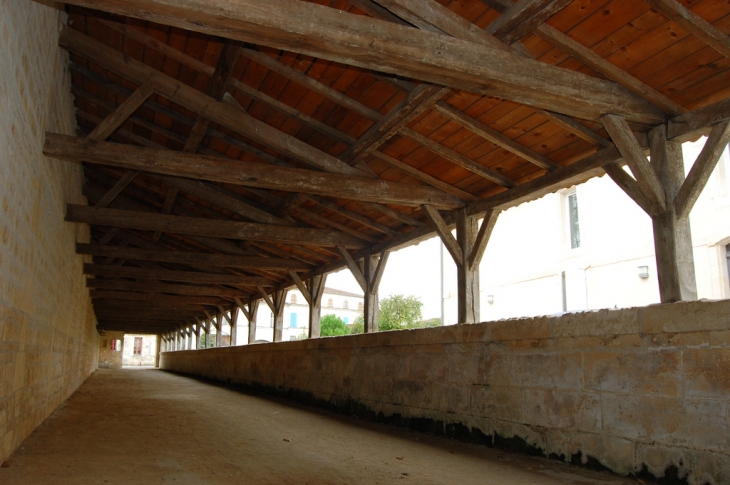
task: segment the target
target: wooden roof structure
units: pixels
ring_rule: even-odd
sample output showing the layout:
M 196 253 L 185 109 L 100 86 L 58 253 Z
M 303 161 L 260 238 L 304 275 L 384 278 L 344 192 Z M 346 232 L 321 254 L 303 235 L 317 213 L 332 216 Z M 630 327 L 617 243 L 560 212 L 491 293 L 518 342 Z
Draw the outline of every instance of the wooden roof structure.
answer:
M 439 232 L 443 236 L 460 216 L 481 217 L 607 172 L 648 211 L 664 202 L 653 198 L 653 177 L 638 160 L 649 147 L 649 130 L 665 124 L 669 140 L 687 140 L 730 118 L 730 3 L 713 0 L 286 0 L 187 1 L 165 0 L 70 0 L 69 21 L 58 43 L 71 54 L 71 77 L 79 130 L 76 137 L 47 133 L 44 150 L 50 157 L 84 161 L 88 206 L 69 205 L 66 220 L 91 224 L 92 243 L 77 246 L 77 252 L 95 257 L 84 268 L 100 328 L 162 333 L 250 301 L 343 267 L 357 268 L 355 261 L 398 248 Z M 615 168 L 628 162 L 636 179 L 622 176 Z

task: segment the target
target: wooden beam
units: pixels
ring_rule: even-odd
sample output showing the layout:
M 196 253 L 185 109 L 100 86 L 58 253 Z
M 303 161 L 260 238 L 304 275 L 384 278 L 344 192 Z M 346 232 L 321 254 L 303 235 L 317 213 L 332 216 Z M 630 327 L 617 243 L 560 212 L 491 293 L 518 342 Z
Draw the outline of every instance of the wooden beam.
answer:
M 89 296 L 93 299 L 99 298 L 101 299 L 105 298 L 117 300 L 127 300 L 149 302 L 149 301 L 170 303 L 174 304 L 179 303 L 186 303 L 213 306 L 229 303 L 228 300 L 209 296 L 171 295 L 166 294 L 146 292 L 122 291 L 106 290 L 89 290 Z
M 303 296 L 307 302 L 311 305 L 312 303 L 312 297 L 309 291 L 304 283 L 296 272 L 290 271 L 289 273 L 292 279 Z
M 533 31 L 550 17 L 569 4 L 573 0 L 520 0 L 515 3 L 493 22 L 488 27 L 486 31 L 508 44 L 512 44 Z
M 629 166 L 638 184 L 646 198 L 661 211 L 666 211 L 666 198 L 664 189 L 655 170 L 650 164 L 644 153 L 642 148 L 633 134 L 626 120 L 617 115 L 605 115 L 602 119 L 603 124 L 626 162 Z
M 467 259 L 468 270 L 474 271 L 478 271 L 480 263 L 493 230 L 498 218 L 500 211 L 492 209 L 485 214 L 471 252 Z
M 511 189 L 469 204 L 468 209 L 469 215 L 483 215 L 488 209 L 497 208 L 504 210 L 522 203 L 537 199 L 549 193 L 578 184 L 605 173 L 602 167 L 610 163 L 618 163 L 623 161 L 622 156 L 616 147 L 612 146 L 583 158 L 579 161 L 547 173 L 541 177 L 519 185 Z M 645 136 L 640 138 L 639 143 L 642 149 L 648 148 L 648 142 Z
M 385 116 L 380 119 L 369 128 L 358 140 L 338 157 L 351 164 L 358 160 L 362 160 L 397 133 L 398 131 L 448 93 L 450 90 L 437 86 L 425 84 L 421 84 L 414 89 L 396 106 Z
M 420 144 L 425 148 L 459 166 L 469 171 L 500 185 L 510 188 L 516 185 L 514 181 L 496 171 L 483 166 L 450 148 L 446 147 L 415 131 L 409 128 L 403 128 L 400 132 L 402 135 L 415 141 Z M 433 204 L 423 204 L 427 206 Z
M 589 67 L 602 74 L 613 81 L 671 115 L 676 116 L 688 112 L 685 108 L 667 96 L 656 90 L 604 58 L 582 44 L 548 24 L 542 24 L 534 33 L 539 37 L 562 51 L 574 57 Z
M 658 208 L 646 197 L 635 179 L 630 176 L 619 164 L 609 164 L 603 167 L 608 176 L 643 210 L 650 216 L 659 214 L 662 211 Z
M 660 300 L 663 303 L 693 300 L 697 300 L 697 289 L 691 232 L 689 218 L 679 218 L 674 210 L 674 204 L 669 204 L 666 211 L 652 217 L 652 225 L 654 236 L 654 244 Z M 652 165 L 661 181 L 669 201 L 674 201 L 685 179 L 685 174 L 681 144 L 667 140 L 665 125 L 660 125 L 651 130 L 649 136 L 652 159 Z
M 310 296 L 309 302 L 309 314 L 308 319 L 309 321 L 308 338 L 317 338 L 321 336 L 321 301 L 325 288 L 327 275 L 310 275 L 308 288 Z
M 452 234 L 448 226 L 440 214 L 435 208 L 425 205 L 422 208 L 425 214 L 440 237 L 445 246 L 453 258 L 457 265 L 464 264 L 464 254 L 459 244 Z
M 726 99 L 674 118 L 670 120 L 668 127 L 667 138 L 674 141 L 682 142 L 691 140 L 709 132 L 709 128 L 722 121 L 730 119 L 730 98 Z
M 724 56 L 730 59 L 730 38 L 721 30 L 692 12 L 677 1 L 675 0 L 643 0 L 668 18 L 676 23 L 706 44 Z
M 217 101 L 221 101 L 224 94 L 240 52 L 240 44 L 227 41 L 224 46 L 219 58 L 209 86 L 208 95 Z M 198 116 L 189 134 L 183 149 L 186 152 L 195 153 L 207 131 L 211 121 L 201 116 Z
M 139 173 L 139 171 L 133 170 L 128 170 L 117 182 L 102 198 L 98 200 L 95 207 L 102 208 L 108 207 L 114 200 L 132 181 Z
M 686 179 L 682 184 L 674 201 L 675 209 L 678 218 L 682 219 L 688 217 L 691 210 L 701 193 L 721 156 L 730 141 L 730 119 L 714 125 L 704 147 L 689 172 Z
M 147 99 L 154 91 L 151 83 L 145 82 L 111 113 L 88 135 L 88 139 L 96 141 L 103 141 L 125 122 Z
M 282 0 L 275 5 L 265 0 L 243 0 L 224 12 L 201 0 L 194 0 L 183 5 L 166 5 L 159 1 L 126 0 L 101 4 L 87 0 L 71 0 L 75 4 L 197 31 L 314 56 L 361 67 L 407 76 L 458 89 L 465 89 L 583 118 L 598 120 L 603 113 L 614 112 L 634 121 L 650 124 L 661 122 L 662 116 L 660 111 L 614 84 L 475 43 L 454 39 L 444 49 L 443 36 L 374 19 L 346 13 L 339 10 L 294 0 Z M 98 49 L 86 40 L 87 48 L 74 44 L 71 38 L 76 36 L 67 27 L 61 34 L 61 44 L 90 60 L 82 51 Z M 119 58 L 128 70 L 138 70 L 133 60 Z M 102 58 L 100 64 L 110 66 L 115 62 Z M 156 80 L 152 80 L 157 92 L 160 88 Z M 128 72 L 122 73 L 115 70 L 120 75 L 136 75 Z M 534 90 L 535 83 L 540 84 L 541 90 Z
M 353 276 L 360 286 L 364 292 L 368 290 L 368 282 L 362 271 L 347 249 L 341 246 L 337 247 L 345 263 L 350 270 Z
M 445 103 L 438 103 L 433 109 L 447 118 L 463 126 L 483 138 L 529 162 L 541 168 L 548 170 L 557 169 L 559 165 L 542 155 L 528 148 L 523 146 L 495 130 L 466 115 L 462 112 Z
M 178 192 L 178 188 L 174 187 L 169 188 L 164 201 L 161 213 L 166 215 L 171 213 Z M 153 236 L 153 241 L 156 242 L 160 239 L 162 232 L 156 230 Z
M 166 263 L 249 269 L 289 270 L 308 271 L 312 269 L 312 265 L 293 259 L 244 256 L 236 255 L 156 250 L 130 248 L 114 246 L 105 246 L 94 244 L 77 243 L 76 248 L 77 254 L 85 254 L 104 257 L 122 258 L 133 260 L 152 261 Z
M 367 107 L 355 100 L 340 92 L 281 62 L 264 53 L 251 49 L 244 48 L 242 51 L 243 55 L 272 70 L 302 86 L 315 92 L 356 113 L 365 118 L 375 121 L 379 120 L 382 116 L 380 113 Z
M 247 291 L 230 288 L 213 286 L 202 286 L 171 284 L 151 281 L 137 282 L 121 279 L 111 279 L 89 278 L 86 282 L 86 287 L 91 288 L 109 290 L 132 291 L 158 293 L 167 293 L 179 295 L 232 297 L 237 296 L 246 298 Z
M 66 27 L 61 34 L 60 43 L 63 47 L 116 73 L 125 79 L 149 81 L 157 93 L 189 109 L 197 114 L 273 149 L 311 167 L 334 173 L 364 176 L 363 172 L 350 166 L 334 157 L 321 151 L 254 118 L 237 108 L 216 100 L 197 90 L 141 62 L 128 57 L 117 51 L 77 31 Z
M 68 204 L 65 220 L 72 222 L 83 222 L 88 224 L 154 231 L 158 230 L 177 234 L 256 241 L 333 247 L 339 245 L 350 247 L 362 247 L 365 245 L 358 239 L 335 231 L 285 226 L 279 226 L 223 220 L 218 220 L 156 214 L 152 213 L 114 209 L 98 209 L 82 205 Z
M 227 274 L 206 273 L 191 271 L 180 271 L 161 269 L 154 269 L 119 266 L 103 265 L 84 263 L 83 274 L 98 276 L 122 278 L 127 278 L 161 280 L 181 282 L 250 287 L 258 285 L 265 286 L 275 286 L 275 282 L 263 277 L 243 276 Z
M 390 182 L 368 178 L 281 167 L 216 157 L 105 142 L 90 142 L 83 139 L 64 135 L 47 133 L 43 153 L 49 156 L 69 160 L 91 160 L 100 164 L 165 174 L 268 189 L 301 192 L 355 200 L 389 203 L 398 205 L 415 206 L 425 203 L 445 208 L 462 207 L 462 202 L 450 195 L 429 187 Z

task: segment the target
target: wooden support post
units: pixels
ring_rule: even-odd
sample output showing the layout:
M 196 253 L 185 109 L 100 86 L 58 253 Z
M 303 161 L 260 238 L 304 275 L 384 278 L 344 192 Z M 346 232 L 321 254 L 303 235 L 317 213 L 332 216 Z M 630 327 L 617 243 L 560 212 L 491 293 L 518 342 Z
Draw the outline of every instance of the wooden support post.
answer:
M 193 350 L 194 348 L 193 344 L 194 340 L 193 339 L 193 333 L 192 328 L 189 326 L 185 328 L 185 331 L 188 337 L 187 350 Z
M 247 319 L 249 324 L 248 335 L 248 344 L 254 343 L 256 339 L 257 314 L 260 301 L 259 299 L 250 298 L 248 305 L 243 306 L 238 298 L 236 300 Z
M 458 323 L 479 323 L 480 313 L 479 265 L 500 211 L 492 209 L 487 212 L 480 228 L 475 217 L 469 216 L 466 209 L 462 209 L 457 212 L 456 230 L 457 234 L 455 239 L 443 218 L 435 208 L 428 206 L 423 206 L 424 212 L 435 228 L 455 262 L 457 269 L 458 308 Z
M 258 288 L 260 293 L 274 315 L 274 323 L 273 342 L 279 342 L 282 340 L 283 328 L 283 316 L 286 297 L 288 290 L 276 290 L 273 294 L 273 300 L 268 296 L 263 288 L 259 286 Z
M 237 324 L 238 320 L 239 310 L 238 306 L 234 306 L 231 310 L 231 318 L 230 323 L 231 327 L 230 342 L 230 346 L 237 346 Z
M 202 324 L 201 320 L 196 317 L 196 324 L 194 325 L 195 337 L 196 335 L 195 344 L 195 350 L 198 350 L 200 347 L 200 333 L 202 328 Z
M 210 341 L 211 339 L 211 321 L 209 317 L 205 322 L 205 347 L 203 348 L 207 348 L 211 347 Z
M 650 142 L 652 165 L 660 180 L 667 198 L 666 211 L 652 216 L 660 297 L 662 303 L 697 299 L 697 292 L 689 216 L 679 217 L 672 202 L 679 192 L 685 179 L 681 143 L 668 141 L 666 137 L 666 125 L 660 125 L 650 132 Z
M 309 298 L 307 299 L 309 304 L 309 338 L 317 338 L 321 336 L 321 302 L 326 282 L 327 275 L 312 276 L 308 281 L 308 286 Z
M 378 332 L 378 313 L 379 307 L 378 294 L 378 290 L 389 255 L 387 251 L 381 253 L 380 257 L 374 256 L 367 252 L 360 267 L 347 250 L 341 246 L 336 247 L 342 256 L 344 261 L 363 290 L 364 294 L 364 333 Z

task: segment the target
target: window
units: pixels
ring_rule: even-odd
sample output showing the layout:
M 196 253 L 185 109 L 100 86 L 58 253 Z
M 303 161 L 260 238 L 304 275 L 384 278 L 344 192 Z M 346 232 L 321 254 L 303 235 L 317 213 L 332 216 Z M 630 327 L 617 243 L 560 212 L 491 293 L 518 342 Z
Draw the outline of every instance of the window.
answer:
M 349 317 L 343 317 L 343 321 L 346 325 L 349 324 Z
M 581 244 L 579 221 L 577 192 L 571 192 L 566 196 L 569 229 L 571 249 L 579 248 Z
M 291 304 L 296 304 L 297 302 L 297 296 L 296 294 L 292 294 L 291 297 Z
M 330 297 L 327 301 L 327 308 L 333 308 L 333 299 L 331 298 Z
M 134 347 L 133 354 L 141 356 L 142 354 L 143 337 L 135 337 L 134 342 Z
M 122 341 L 119 339 L 113 339 L 110 341 L 111 345 L 111 346 L 110 350 L 115 351 L 121 351 L 122 349 Z
M 290 328 L 296 328 L 297 326 L 297 314 L 295 313 L 291 313 L 290 316 Z
M 349 302 L 346 300 L 344 300 L 343 303 L 343 309 L 348 309 L 349 307 Z

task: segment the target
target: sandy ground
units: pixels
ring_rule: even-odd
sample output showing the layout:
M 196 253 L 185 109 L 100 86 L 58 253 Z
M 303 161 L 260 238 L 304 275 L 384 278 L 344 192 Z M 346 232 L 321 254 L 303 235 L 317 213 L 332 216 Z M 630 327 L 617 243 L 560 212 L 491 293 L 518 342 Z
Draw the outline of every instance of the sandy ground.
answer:
M 67 484 L 165 484 L 188 485 L 211 484 L 384 484 L 390 483 L 520 485 L 527 484 L 618 485 L 638 482 L 609 474 L 580 469 L 552 460 L 529 457 L 359 420 L 285 402 L 247 395 L 230 389 L 153 369 L 97 370 L 75 394 L 38 428 L 9 460 L 10 467 L 0 469 L 0 485 Z

